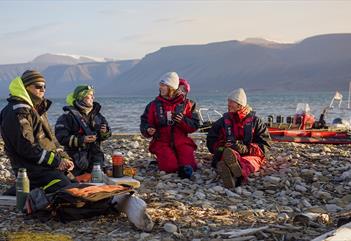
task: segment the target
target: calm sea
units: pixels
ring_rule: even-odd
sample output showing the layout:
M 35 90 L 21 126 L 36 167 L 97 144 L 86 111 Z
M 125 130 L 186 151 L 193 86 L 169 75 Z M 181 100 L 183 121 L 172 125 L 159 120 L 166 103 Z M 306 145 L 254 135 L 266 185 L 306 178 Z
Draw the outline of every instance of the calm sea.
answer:
M 248 92 L 248 102 L 256 112 L 257 115 L 265 119 L 269 114 L 286 116 L 295 114 L 296 105 L 301 102 L 310 104 L 311 112 L 318 118 L 324 107 L 329 106 L 331 100 L 336 92 L 302 92 L 298 93 L 288 92 Z M 114 132 L 139 132 L 140 115 L 143 113 L 145 106 L 155 98 L 153 97 L 96 97 L 96 101 L 102 104 L 102 113 L 108 121 Z M 209 111 L 202 111 L 204 119 L 210 118 L 214 120 L 220 117 L 213 110 L 223 113 L 226 111 L 226 95 L 210 96 L 190 96 L 190 98 L 197 102 L 198 107 L 210 109 Z M 51 124 L 54 125 L 57 119 L 63 113 L 62 108 L 65 104 L 65 99 L 54 98 L 52 106 L 49 111 L 49 119 Z M 333 108 L 326 117 L 327 123 L 331 123 L 334 118 L 341 117 L 350 122 L 351 110 L 347 110 L 347 100 L 342 105 L 342 109 Z M 0 108 L 2 109 L 8 102 L 4 99 L 0 99 Z M 347 93 L 342 93 L 347 98 Z M 333 104 L 337 107 L 337 102 Z

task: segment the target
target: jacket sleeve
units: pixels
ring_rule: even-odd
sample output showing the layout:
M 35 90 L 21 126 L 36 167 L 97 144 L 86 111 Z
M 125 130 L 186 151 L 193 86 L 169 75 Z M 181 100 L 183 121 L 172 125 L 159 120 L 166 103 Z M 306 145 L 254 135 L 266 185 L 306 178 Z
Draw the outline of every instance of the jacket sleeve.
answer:
M 199 128 L 200 124 L 198 112 L 196 110 L 196 103 L 194 102 L 188 101 L 185 109 L 187 110 L 183 118 L 179 124 L 177 125 L 182 129 L 187 133 L 191 133 L 194 132 Z
M 209 151 L 213 154 L 215 154 L 217 151 L 219 147 L 223 147 L 225 143 L 224 137 L 222 132 L 223 124 L 223 117 L 222 117 L 214 123 L 208 132 L 206 142 L 207 140 L 207 147 Z
M 55 135 L 53 133 L 55 132 L 53 132 L 48 120 L 47 113 L 45 113 L 42 115 L 42 119 L 45 121 L 42 122 L 43 126 L 45 125 L 48 130 L 49 130 L 50 134 L 51 137 L 53 142 L 55 145 L 56 149 L 56 153 L 61 153 L 63 152 L 63 148 L 58 141 Z M 62 157 L 61 154 L 60 157 Z
M 260 118 L 257 118 L 257 119 L 254 131 L 254 135 L 253 140 L 250 146 L 250 155 L 255 155 L 259 156 L 260 151 L 261 152 L 265 155 L 267 155 L 270 149 L 270 136 L 268 130 L 266 126 Z
M 62 115 L 58 118 L 58 119 L 55 126 L 55 133 L 56 137 L 60 144 L 66 147 L 71 148 L 85 147 L 84 140 L 84 135 L 78 134 L 73 130 L 73 125 L 74 121 L 73 117 L 70 114 L 66 113 Z
M 153 101 L 146 106 L 146 107 L 143 114 L 141 116 L 140 131 L 143 136 L 147 138 L 148 138 L 152 137 L 148 134 L 147 129 L 151 127 L 154 128 L 156 128 L 154 124 L 153 115 L 153 114 L 151 109 Z
M 98 119 L 99 117 L 101 121 L 101 124 L 105 124 L 107 128 L 107 132 L 103 133 L 99 131 L 99 141 L 104 141 L 108 139 L 110 136 L 111 138 L 112 133 L 111 128 L 110 128 L 106 119 L 100 112 L 98 115 Z
M 36 140 L 34 136 L 33 125 L 33 118 L 28 108 L 20 108 L 16 110 L 15 115 L 16 117 L 14 123 L 11 123 L 13 135 L 14 145 L 13 145 L 16 149 L 16 154 L 21 158 L 30 162 L 35 163 L 42 166 L 51 167 L 54 169 L 58 167 L 61 161 L 60 157 L 56 154 L 54 152 L 43 149 Z

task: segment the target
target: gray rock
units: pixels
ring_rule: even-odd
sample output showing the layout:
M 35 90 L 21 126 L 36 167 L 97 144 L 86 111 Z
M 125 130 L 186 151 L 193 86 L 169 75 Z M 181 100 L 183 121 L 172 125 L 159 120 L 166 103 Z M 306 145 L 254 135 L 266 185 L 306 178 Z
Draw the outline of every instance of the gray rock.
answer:
M 346 171 L 342 173 L 341 178 L 343 180 L 348 180 L 346 181 L 351 180 L 351 170 L 347 171 Z
M 335 212 L 343 210 L 344 209 L 340 207 L 335 204 L 326 204 L 325 207 L 327 211 L 331 212 Z
M 301 192 L 306 192 L 307 190 L 307 188 L 301 185 L 295 185 L 295 190 Z
M 231 197 L 240 198 L 240 195 L 237 194 L 227 189 L 225 189 L 225 192 L 228 197 Z
M 176 233 L 178 229 L 177 226 L 171 223 L 165 223 L 163 227 L 166 232 L 171 233 Z
M 289 215 L 286 213 L 279 213 L 277 216 L 278 221 L 285 221 L 289 220 Z
M 270 176 L 266 176 L 264 179 L 264 181 L 272 184 L 279 184 L 281 180 L 281 179 L 280 177 Z
M 252 193 L 252 195 L 255 199 L 256 198 L 261 198 L 264 194 L 264 192 L 259 190 L 255 191 Z
M 135 149 L 139 148 L 140 146 L 138 141 L 135 141 L 131 143 L 131 147 Z
M 213 190 L 218 193 L 222 193 L 220 194 L 224 193 L 224 188 L 221 186 L 215 186 L 211 188 L 213 189 Z

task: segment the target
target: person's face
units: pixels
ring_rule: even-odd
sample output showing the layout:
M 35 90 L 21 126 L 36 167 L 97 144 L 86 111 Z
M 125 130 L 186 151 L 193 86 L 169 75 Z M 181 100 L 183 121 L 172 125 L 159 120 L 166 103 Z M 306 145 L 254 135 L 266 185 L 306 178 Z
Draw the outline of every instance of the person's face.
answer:
M 183 85 L 179 85 L 179 86 L 178 90 L 177 90 L 179 94 L 181 94 L 186 95 L 187 94 L 186 87 Z
M 26 90 L 32 94 L 33 95 L 37 97 L 42 98 L 44 97 L 46 88 L 45 83 L 41 82 L 36 82 L 38 83 L 34 83 L 26 87 Z
M 91 91 L 90 91 L 87 96 L 85 96 L 83 100 L 88 106 L 92 106 L 93 105 L 94 97 L 94 93 Z
M 228 99 L 228 112 L 232 112 L 233 113 L 237 112 L 243 108 L 241 105 L 236 102 L 232 100 Z
M 160 83 L 159 86 L 160 95 L 163 97 L 168 97 L 169 92 L 169 88 L 166 84 Z

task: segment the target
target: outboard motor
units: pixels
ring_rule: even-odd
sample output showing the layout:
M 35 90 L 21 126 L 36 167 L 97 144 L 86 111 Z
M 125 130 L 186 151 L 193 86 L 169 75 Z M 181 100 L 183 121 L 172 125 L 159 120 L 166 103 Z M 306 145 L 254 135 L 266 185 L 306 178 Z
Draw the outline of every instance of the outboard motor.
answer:
M 294 117 L 292 116 L 287 116 L 286 119 L 286 123 L 289 124 L 293 124 Z
M 273 125 L 274 118 L 273 115 L 269 115 L 267 118 L 267 122 L 269 127 L 272 127 Z
M 284 116 L 280 115 L 279 114 L 276 118 L 276 122 L 279 124 L 284 123 Z
M 286 119 L 286 123 L 288 124 L 288 128 L 291 128 L 292 124 L 293 126 L 294 120 L 294 116 L 287 116 Z

